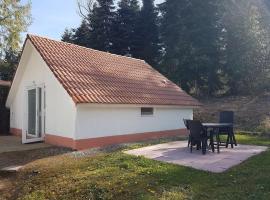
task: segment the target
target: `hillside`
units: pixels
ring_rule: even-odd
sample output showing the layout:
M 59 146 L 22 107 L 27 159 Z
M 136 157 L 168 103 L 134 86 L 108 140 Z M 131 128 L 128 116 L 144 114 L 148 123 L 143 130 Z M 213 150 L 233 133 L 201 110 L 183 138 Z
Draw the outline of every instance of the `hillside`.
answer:
M 237 130 L 241 130 L 255 132 L 270 133 L 270 94 L 263 94 L 265 95 L 253 96 L 235 96 L 219 98 L 200 99 L 200 101 L 203 105 L 201 108 L 195 111 L 195 118 L 204 121 L 210 122 L 214 122 L 218 121 L 218 116 L 219 111 L 226 110 L 231 110 L 235 112 L 235 126 Z

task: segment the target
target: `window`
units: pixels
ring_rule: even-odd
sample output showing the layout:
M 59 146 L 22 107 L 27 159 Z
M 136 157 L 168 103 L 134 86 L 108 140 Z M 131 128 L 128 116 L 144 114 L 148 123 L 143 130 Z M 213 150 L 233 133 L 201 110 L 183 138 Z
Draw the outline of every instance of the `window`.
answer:
M 141 108 L 141 116 L 152 116 L 154 112 L 153 108 L 149 107 L 150 108 L 145 107 L 143 108 Z

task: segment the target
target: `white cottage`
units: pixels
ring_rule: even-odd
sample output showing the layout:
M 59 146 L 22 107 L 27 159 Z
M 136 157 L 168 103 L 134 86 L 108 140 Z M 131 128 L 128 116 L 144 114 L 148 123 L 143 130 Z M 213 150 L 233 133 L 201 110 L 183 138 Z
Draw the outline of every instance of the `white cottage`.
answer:
M 182 118 L 193 118 L 193 109 L 199 105 L 198 101 L 188 95 L 176 85 L 155 70 L 143 60 L 126 57 L 86 48 L 72 44 L 57 41 L 37 36 L 27 35 L 24 45 L 19 65 L 13 80 L 6 104 L 10 111 L 10 133 L 22 137 L 22 142 L 27 143 L 39 141 L 44 141 L 51 144 L 69 147 L 76 149 L 83 149 L 91 147 L 96 147 L 119 143 L 136 141 L 186 133 Z

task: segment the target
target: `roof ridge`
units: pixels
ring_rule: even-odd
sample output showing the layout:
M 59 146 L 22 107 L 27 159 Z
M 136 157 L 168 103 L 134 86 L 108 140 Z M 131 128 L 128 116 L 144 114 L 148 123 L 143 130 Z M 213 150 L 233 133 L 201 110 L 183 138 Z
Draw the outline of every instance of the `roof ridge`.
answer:
M 146 63 L 146 61 L 142 59 L 131 57 L 126 56 L 113 53 L 104 51 L 98 50 L 91 48 L 86 47 L 72 43 L 68 42 L 66 42 L 59 40 L 49 38 L 45 36 L 43 36 L 27 33 L 27 37 L 37 37 L 57 42 L 62 43 L 73 46 L 86 49 L 89 50 L 95 51 L 103 53 L 110 54 L 114 56 L 128 58 L 128 59 L 132 59 L 144 62 Z

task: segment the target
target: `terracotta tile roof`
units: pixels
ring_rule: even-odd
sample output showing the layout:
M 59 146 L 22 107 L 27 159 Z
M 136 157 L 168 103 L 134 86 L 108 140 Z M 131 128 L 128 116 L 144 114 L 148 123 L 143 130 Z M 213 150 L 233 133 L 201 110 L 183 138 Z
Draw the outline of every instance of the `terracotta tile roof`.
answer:
M 38 51 L 51 70 L 72 98 L 75 103 L 92 103 L 115 104 L 136 104 L 159 105 L 197 106 L 200 103 L 187 94 L 175 84 L 170 81 L 150 66 L 145 61 L 95 50 L 68 43 L 53 40 L 37 36 L 29 35 L 27 36 Z
M 10 87 L 11 86 L 11 82 L 9 81 L 0 80 L 0 86 Z

